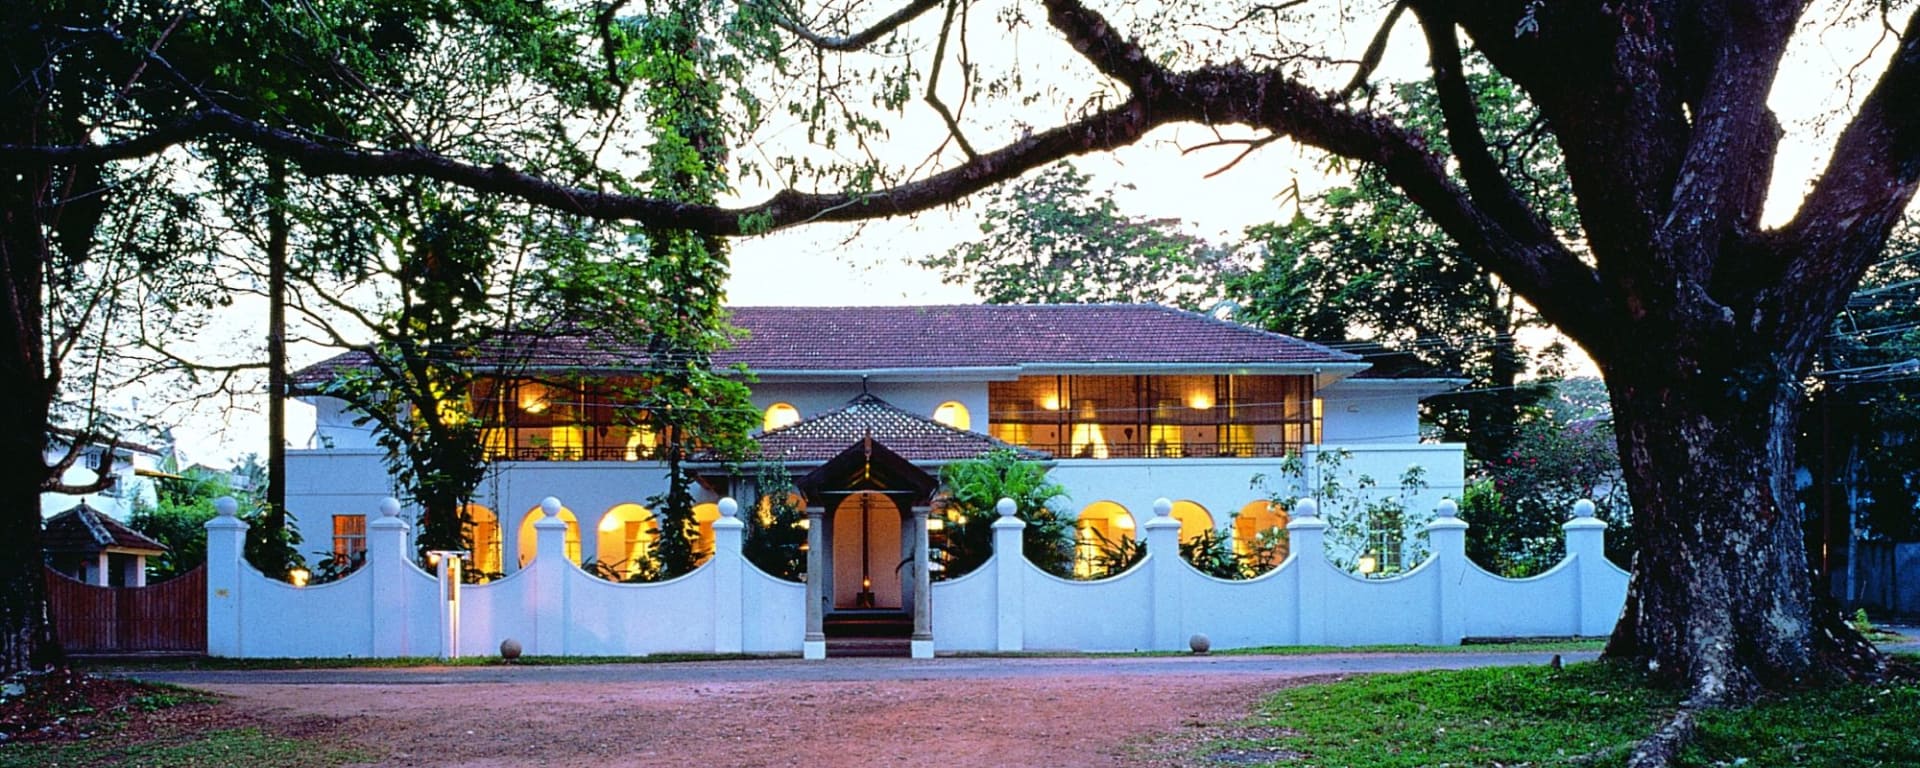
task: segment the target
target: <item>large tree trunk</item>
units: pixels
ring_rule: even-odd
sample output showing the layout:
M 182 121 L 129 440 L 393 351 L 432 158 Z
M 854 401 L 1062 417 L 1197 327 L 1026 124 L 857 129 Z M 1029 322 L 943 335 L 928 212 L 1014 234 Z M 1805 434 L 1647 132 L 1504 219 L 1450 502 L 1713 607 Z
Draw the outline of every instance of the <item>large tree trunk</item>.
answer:
M 0 484 L 0 676 L 57 661 L 60 655 L 48 622 L 41 542 L 40 486 L 47 473 L 45 458 L 48 406 L 47 379 L 42 342 L 42 270 L 47 254 L 39 216 L 47 171 L 42 169 L 7 180 L 0 208 L 0 265 L 6 282 L 0 289 L 0 404 L 0 464 L 9 480 Z
M 1656 676 L 1688 687 L 1695 705 L 1710 706 L 1747 701 L 1760 690 L 1795 686 L 1816 678 L 1877 673 L 1881 656 L 1831 611 L 1818 611 L 1812 598 L 1793 473 L 1793 442 L 1802 401 L 1796 371 L 1778 369 L 1772 361 L 1793 356 L 1762 354 L 1740 358 L 1725 351 L 1749 346 L 1738 343 L 1664 344 L 1650 339 L 1628 364 L 1607 367 L 1619 444 L 1639 545 L 1626 608 L 1606 653 L 1645 659 Z

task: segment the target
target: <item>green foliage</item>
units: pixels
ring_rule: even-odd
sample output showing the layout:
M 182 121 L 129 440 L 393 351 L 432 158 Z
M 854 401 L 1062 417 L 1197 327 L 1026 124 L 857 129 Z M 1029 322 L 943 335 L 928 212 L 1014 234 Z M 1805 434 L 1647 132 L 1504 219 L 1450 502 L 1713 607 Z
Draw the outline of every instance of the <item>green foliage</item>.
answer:
M 157 505 L 151 508 L 138 502 L 128 522 L 131 528 L 167 547 L 168 553 L 147 558 L 149 582 L 164 581 L 204 564 L 206 559 L 206 532 L 203 525 L 217 515 L 213 503 L 216 498 L 234 494 L 225 479 L 216 475 L 159 477 L 154 479 Z
M 1037 462 L 1022 459 L 1011 449 L 998 449 L 973 459 L 951 462 L 941 469 L 942 492 L 936 507 L 949 517 L 943 579 L 957 578 L 976 569 L 993 555 L 991 523 L 998 518 L 997 501 L 1008 497 L 1016 503 L 1016 516 L 1027 524 L 1023 532 L 1024 557 L 1046 572 L 1070 578 L 1073 568 L 1073 529 L 1071 523 L 1054 507 L 1068 497 L 1064 488 L 1047 477 L 1047 469 Z
M 1275 568 L 1283 561 L 1287 538 L 1284 528 L 1259 531 L 1255 541 L 1249 543 L 1244 553 L 1236 551 L 1231 530 L 1226 528 L 1205 531 L 1180 543 L 1180 555 L 1201 572 L 1222 579 L 1251 579 Z
M 1637 742 L 1647 737 L 1680 705 L 1681 692 L 1655 686 L 1644 672 L 1626 664 L 1586 663 L 1555 670 L 1544 665 L 1367 676 L 1282 690 L 1261 706 L 1255 722 L 1278 731 L 1217 746 L 1305 754 L 1314 765 L 1402 767 L 1448 765 L 1621 766 Z M 1874 685 L 1848 685 L 1793 692 L 1741 709 L 1707 710 L 1698 714 L 1699 736 L 1679 754 L 1678 766 L 1908 766 L 1920 761 L 1920 742 L 1911 737 L 1911 724 L 1920 714 L 1920 688 L 1910 678 Z
M 1550 347 L 1543 360 L 1530 360 L 1515 338 L 1519 330 L 1547 325 L 1469 251 L 1462 248 L 1388 180 L 1383 167 L 1361 163 L 1350 186 L 1330 189 L 1289 220 L 1251 227 L 1242 246 L 1254 266 L 1226 278 L 1226 295 L 1240 304 L 1241 320 L 1272 330 L 1313 339 L 1370 341 L 1404 352 L 1441 371 L 1466 375 L 1473 381 L 1467 390 L 1424 399 L 1425 419 L 1438 429 L 1442 440 L 1466 443 L 1470 457 L 1486 460 L 1505 455 L 1516 441 L 1515 425 L 1525 410 L 1548 394 L 1546 387 L 1527 385 L 1522 378 L 1555 375 L 1562 350 Z M 1523 193 L 1576 243 L 1578 227 L 1569 186 L 1553 139 L 1535 134 L 1533 107 L 1513 85 L 1475 61 L 1468 74 L 1489 139 L 1501 148 L 1500 159 Z M 1430 81 L 1394 84 L 1383 97 L 1391 113 L 1443 149 L 1447 144 Z
M 1402 473 L 1395 489 L 1382 488 L 1376 479 L 1345 466 L 1353 454 L 1344 450 L 1315 450 L 1310 460 L 1294 454 L 1285 457 L 1274 475 L 1256 474 L 1250 482 L 1253 488 L 1266 494 L 1271 502 L 1288 508 L 1300 497 L 1311 496 L 1317 504 L 1319 517 L 1327 523 L 1325 545 L 1327 558 L 1335 567 L 1359 573 L 1364 557 L 1372 557 L 1375 569 L 1369 576 L 1382 577 L 1399 574 L 1422 562 L 1429 554 L 1425 527 L 1431 520 L 1430 512 L 1409 508 L 1415 497 L 1427 487 L 1424 468 L 1413 464 Z
M 1467 556 L 1491 572 L 1508 577 L 1532 576 L 1558 563 L 1566 552 L 1561 526 L 1570 516 L 1573 505 L 1582 498 L 1595 501 L 1596 517 L 1607 522 L 1608 558 L 1624 566 L 1632 559 L 1631 514 L 1611 423 L 1581 392 L 1580 384 L 1563 382 L 1560 389 L 1566 392 L 1529 411 L 1519 426 L 1517 442 L 1507 455 L 1483 462 L 1460 501 L 1461 517 L 1471 525 L 1467 531 Z
M 806 548 L 809 530 L 802 525 L 806 521 L 805 511 L 796 501 L 795 490 L 790 476 L 782 465 L 770 462 L 760 465 L 757 485 L 759 498 L 749 515 L 744 546 L 745 558 L 766 574 L 788 581 L 801 581 L 806 571 Z
M 1180 556 L 1203 573 L 1222 579 L 1236 579 L 1245 577 L 1241 557 L 1233 550 L 1230 532 L 1225 529 L 1211 529 L 1179 543 Z
M 1224 253 L 1179 230 L 1177 220 L 1140 218 L 1123 214 L 1110 193 L 1092 194 L 1087 186 L 1090 178 L 1065 161 L 995 190 L 988 202 L 980 240 L 955 246 L 943 254 L 918 258 L 917 264 L 939 271 L 946 284 L 969 285 L 988 303 L 1158 302 L 1195 309 L 1219 297 L 1219 272 Z
M 1110 539 L 1100 531 L 1095 529 L 1088 532 L 1093 536 L 1095 553 L 1083 575 L 1075 574 L 1078 579 L 1095 580 L 1113 577 L 1125 572 L 1145 559 L 1148 545 L 1145 541 L 1126 536 Z

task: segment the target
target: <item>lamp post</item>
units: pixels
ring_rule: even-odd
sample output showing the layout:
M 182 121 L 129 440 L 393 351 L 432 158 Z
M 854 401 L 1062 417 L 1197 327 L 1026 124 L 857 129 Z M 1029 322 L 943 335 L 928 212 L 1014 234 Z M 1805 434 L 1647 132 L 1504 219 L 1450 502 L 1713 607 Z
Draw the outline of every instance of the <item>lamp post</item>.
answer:
M 464 550 L 432 550 L 427 553 L 430 563 L 435 566 L 439 592 L 443 597 L 439 613 L 441 625 L 441 659 L 451 660 L 459 657 L 459 597 L 463 561 L 470 553 Z

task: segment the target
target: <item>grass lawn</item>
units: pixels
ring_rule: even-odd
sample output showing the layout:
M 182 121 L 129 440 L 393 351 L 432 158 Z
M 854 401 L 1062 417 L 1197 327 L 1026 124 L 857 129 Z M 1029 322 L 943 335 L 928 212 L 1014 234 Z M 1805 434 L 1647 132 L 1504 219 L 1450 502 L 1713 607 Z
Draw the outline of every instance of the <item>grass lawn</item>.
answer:
M 1621 766 L 1633 745 L 1663 723 L 1679 701 L 1677 692 L 1651 687 L 1640 671 L 1609 663 L 1587 663 L 1554 670 L 1545 666 L 1369 676 L 1281 691 L 1263 704 L 1254 719 L 1202 748 L 1196 756 L 1204 764 L 1390 768 L 1448 766 Z M 1914 658 L 1903 659 L 1909 673 L 1897 682 L 1811 691 L 1766 701 L 1744 711 L 1706 713 L 1699 718 L 1700 736 L 1681 758 L 1687 766 L 1920 766 L 1920 681 L 1911 676 Z

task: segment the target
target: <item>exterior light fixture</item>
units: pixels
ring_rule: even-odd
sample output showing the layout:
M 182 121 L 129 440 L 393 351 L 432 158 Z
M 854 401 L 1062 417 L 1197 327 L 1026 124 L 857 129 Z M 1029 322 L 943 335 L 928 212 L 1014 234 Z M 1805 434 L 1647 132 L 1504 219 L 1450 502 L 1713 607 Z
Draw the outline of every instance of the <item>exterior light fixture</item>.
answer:
M 928 519 L 928 530 L 931 532 L 943 531 L 945 527 L 945 518 L 935 516 Z
M 1364 576 L 1370 576 L 1375 573 L 1378 567 L 1378 558 L 1371 552 L 1364 554 L 1358 559 L 1357 566 L 1360 573 Z
M 308 585 L 311 577 L 310 571 L 304 568 L 293 568 L 288 574 L 290 582 L 294 587 L 303 587 Z

